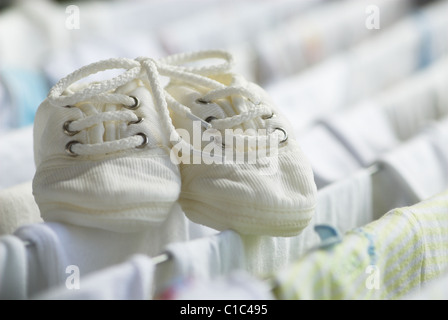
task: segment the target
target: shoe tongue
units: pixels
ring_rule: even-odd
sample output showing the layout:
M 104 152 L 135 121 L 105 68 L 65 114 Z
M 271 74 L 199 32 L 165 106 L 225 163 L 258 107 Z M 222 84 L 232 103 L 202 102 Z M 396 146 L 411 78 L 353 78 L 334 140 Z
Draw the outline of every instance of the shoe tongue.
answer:
M 122 135 L 122 124 L 113 121 L 109 121 L 93 126 L 87 130 L 89 142 L 92 144 L 118 140 Z M 100 102 L 89 102 L 87 101 L 82 104 L 81 108 L 86 115 L 93 115 L 99 113 L 119 110 L 123 107 L 120 105 L 109 104 Z M 123 85 L 113 91 L 116 93 L 126 94 L 136 89 L 139 81 L 135 80 Z M 96 82 L 90 83 L 76 83 L 71 85 L 64 93 L 67 94 L 73 94 L 82 90 L 95 83 Z
M 184 83 L 172 82 L 166 89 L 177 101 L 189 108 L 194 115 L 204 120 L 210 117 L 221 119 L 233 116 L 245 111 L 248 110 L 247 101 L 244 97 L 238 96 L 227 97 L 211 103 L 200 103 L 196 100 L 200 99 L 211 90 L 211 89 Z M 240 77 L 233 76 L 230 82 L 224 84 L 233 86 L 246 85 Z M 213 79 L 223 83 L 224 81 L 221 76 Z

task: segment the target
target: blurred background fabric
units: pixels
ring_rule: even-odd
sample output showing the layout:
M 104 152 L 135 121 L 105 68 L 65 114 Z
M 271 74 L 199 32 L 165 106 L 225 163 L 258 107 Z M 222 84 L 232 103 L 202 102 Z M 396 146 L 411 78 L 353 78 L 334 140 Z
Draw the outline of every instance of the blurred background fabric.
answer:
M 313 163 L 321 187 L 344 176 L 357 165 L 350 166 L 352 159 L 343 160 L 343 151 L 330 141 L 334 139 L 333 115 L 343 119 L 346 111 L 372 104 L 400 105 L 394 109 L 390 106 L 387 113 L 401 134 L 385 143 L 384 128 L 378 133 L 373 125 L 363 133 L 372 145 L 382 144 L 375 151 L 388 151 L 430 123 L 442 118 L 446 111 L 447 97 L 446 83 L 447 65 L 443 61 L 448 51 L 448 1 L 382 0 L 165 0 L 88 1 L 12 0 L 0 2 L 0 189 L 9 188 L 32 180 L 34 172 L 32 126 L 36 109 L 56 82 L 71 72 L 89 63 L 113 57 L 129 57 L 148 56 L 156 58 L 175 53 L 207 49 L 224 49 L 234 53 L 237 71 L 265 88 L 272 96 L 277 105 L 288 115 L 295 128 L 295 133 Z M 368 128 L 373 115 L 353 119 L 359 128 Z M 418 116 L 432 108 L 437 99 L 437 112 L 431 116 Z M 420 101 L 420 111 L 399 106 L 408 105 L 414 101 Z M 377 154 L 368 154 L 368 161 L 361 166 L 369 165 Z M 416 129 L 411 125 L 421 119 Z M 324 175 L 329 167 L 332 175 Z
M 392 265 L 381 270 L 386 290 L 393 281 L 420 286 L 425 271 L 428 280 L 447 268 L 448 114 L 448 0 L 125 0 L 105 1 L 0 0 L 0 236 L 13 234 L 22 226 L 22 238 L 28 243 L 27 232 L 38 234 L 36 247 L 49 252 L 51 257 L 62 247 L 69 258 L 91 271 L 102 266 L 102 258 L 108 263 L 117 262 L 145 246 L 145 254 L 151 256 L 163 251 L 167 243 L 178 242 L 170 251 L 177 268 L 160 268 L 157 280 L 178 283 L 180 269 L 205 277 L 237 268 L 245 268 L 255 275 L 274 273 L 299 258 L 306 264 L 321 261 L 322 266 L 296 268 L 312 272 L 287 275 L 297 286 L 297 293 L 307 290 L 306 284 L 318 285 L 307 291 L 311 294 L 334 294 L 367 291 L 368 295 L 381 293 L 365 286 L 366 273 L 357 259 L 364 254 L 374 266 L 377 255 Z M 33 148 L 33 123 L 36 110 L 54 84 L 70 73 L 90 63 L 115 57 L 136 58 L 142 56 L 160 58 L 171 54 L 209 49 L 225 49 L 234 55 L 237 72 L 266 89 L 281 112 L 287 115 L 294 132 L 288 132 L 289 137 L 295 137 L 312 166 L 318 194 L 315 216 L 304 232 L 295 237 L 241 237 L 231 230 L 218 234 L 216 230 L 188 221 L 179 206 L 162 226 L 149 230 L 147 236 L 133 235 L 129 238 L 73 226 L 59 224 L 37 225 L 43 221 L 33 196 L 32 182 L 35 171 Z M 319 251 L 318 260 L 312 257 L 321 242 L 313 227 L 321 224 L 330 225 L 343 234 L 367 225 L 373 232 L 363 239 L 370 246 L 360 254 L 335 255 L 339 260 L 320 260 L 329 248 Z M 133 282 L 110 281 L 119 269 L 100 274 L 100 282 L 92 281 L 89 289 L 108 296 L 120 293 L 119 287 Z M 186 293 L 189 298 L 214 292 L 227 284 L 218 282 L 218 288 L 208 285 Z M 389 223 L 395 208 L 410 212 L 405 224 Z M 361 277 L 343 287 L 346 272 L 351 280 L 356 273 L 348 265 L 360 271 Z M 240 294 L 248 294 L 249 280 L 242 279 Z M 54 261 L 45 255 L 40 258 L 52 271 Z M 11 268 L 7 278 L 17 279 L 21 270 Z M 110 71 L 97 73 L 94 78 L 110 78 Z M 49 241 L 45 235 L 48 229 L 57 241 Z M 46 282 L 45 277 L 30 277 L 31 281 Z M 440 219 L 426 218 L 432 212 L 439 214 Z M 124 273 L 137 266 L 124 264 Z M 422 210 L 410 207 L 423 202 Z M 421 261 L 411 257 L 424 254 Z M 409 287 L 396 287 L 402 293 Z M 32 253 L 27 258 L 36 258 L 40 255 Z M 435 293 L 446 299 L 446 293 Z M 144 265 L 154 263 L 143 259 Z

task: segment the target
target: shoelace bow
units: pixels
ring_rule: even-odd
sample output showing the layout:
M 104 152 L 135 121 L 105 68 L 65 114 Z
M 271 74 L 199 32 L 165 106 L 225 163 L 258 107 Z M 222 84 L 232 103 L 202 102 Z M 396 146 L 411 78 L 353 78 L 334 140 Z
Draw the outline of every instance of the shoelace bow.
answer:
M 233 57 L 226 51 L 202 51 L 185 54 L 176 54 L 157 60 L 145 57 L 140 57 L 134 60 L 125 58 L 114 58 L 93 63 L 83 67 L 63 78 L 50 91 L 48 97 L 51 104 L 60 107 L 72 107 L 81 102 L 98 102 L 122 105 L 125 109 L 97 113 L 78 120 L 64 122 L 63 129 L 66 135 L 73 136 L 81 131 L 106 121 L 124 121 L 130 124 L 140 123 L 143 119 L 137 116 L 134 112 L 139 106 L 140 102 L 136 97 L 114 92 L 113 90 L 135 79 L 140 79 L 150 87 L 155 101 L 155 105 L 170 138 L 182 144 L 187 144 L 176 131 L 172 123 L 169 111 L 168 102 L 172 111 L 196 121 L 200 121 L 203 127 L 219 129 L 231 128 L 258 117 L 269 119 L 273 114 L 269 107 L 250 91 L 242 87 L 225 85 L 207 76 L 227 73 L 232 69 Z M 217 100 L 236 95 L 242 96 L 252 103 L 253 107 L 242 113 L 222 119 L 202 119 L 194 115 L 189 108 L 180 103 L 164 90 L 160 81 L 160 76 L 181 80 L 191 84 L 203 86 L 212 89 L 197 102 L 206 105 Z M 150 143 L 156 143 L 142 133 L 133 136 L 116 140 L 92 144 L 82 144 L 75 140 L 68 143 L 65 150 L 71 155 L 91 155 L 122 151 L 133 148 L 141 148 Z M 118 76 L 108 80 L 91 83 L 83 89 L 72 94 L 62 94 L 70 85 L 90 75 L 112 69 L 125 69 L 126 71 Z M 189 67 L 182 64 L 213 58 L 224 60 L 222 63 L 199 67 Z M 276 134 L 280 143 L 287 139 L 286 131 L 281 128 L 276 128 L 283 132 L 283 140 L 275 130 L 270 134 Z M 267 136 L 262 137 L 256 136 L 248 139 L 267 139 Z M 194 149 L 192 145 L 188 144 L 188 148 L 194 152 L 201 152 Z

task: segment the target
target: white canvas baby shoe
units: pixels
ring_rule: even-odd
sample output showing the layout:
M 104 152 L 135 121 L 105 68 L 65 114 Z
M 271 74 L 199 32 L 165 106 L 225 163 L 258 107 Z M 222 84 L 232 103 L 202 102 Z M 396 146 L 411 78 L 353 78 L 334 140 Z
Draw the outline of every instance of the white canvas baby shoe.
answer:
M 192 221 L 219 230 L 232 229 L 243 234 L 278 236 L 293 236 L 298 234 L 310 223 L 315 207 L 316 189 L 311 166 L 293 136 L 293 131 L 289 122 L 275 106 L 265 91 L 253 83 L 248 82 L 241 76 L 231 72 L 232 58 L 229 53 L 222 51 L 207 51 L 188 54 L 173 55 L 156 62 L 159 73 L 170 77 L 170 83 L 164 88 L 172 120 L 178 136 L 172 135 L 171 139 L 180 166 L 182 181 L 180 203 L 185 213 Z M 217 59 L 224 61 L 216 64 L 209 64 Z
M 121 232 L 130 232 L 159 224 L 164 221 L 179 196 L 181 181 L 178 165 L 170 161 L 170 134 L 171 122 L 167 109 L 161 110 L 153 100 L 153 91 L 147 79 L 147 75 L 140 61 L 128 59 L 109 59 L 86 66 L 61 79 L 52 89 L 37 111 L 34 126 L 34 147 L 36 171 L 33 181 L 33 194 L 45 221 L 57 221 Z M 125 72 L 112 79 L 81 84 L 77 82 L 92 74 L 109 69 L 125 69 Z

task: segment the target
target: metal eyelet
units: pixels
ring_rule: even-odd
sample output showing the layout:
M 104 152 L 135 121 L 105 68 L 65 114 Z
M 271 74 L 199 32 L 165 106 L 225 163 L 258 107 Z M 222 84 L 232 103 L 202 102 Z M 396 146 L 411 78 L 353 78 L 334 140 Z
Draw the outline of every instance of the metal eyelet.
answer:
M 131 125 L 140 123 L 145 119 L 141 117 L 137 117 L 139 118 L 137 120 L 128 122 L 128 125 Z
M 213 116 L 211 116 L 207 117 L 204 121 L 207 121 L 205 122 L 209 123 L 214 120 L 217 119 L 217 118 Z
M 208 116 L 210 117 L 207 117 L 204 121 L 208 123 L 212 123 L 210 122 L 216 119 L 219 119 L 213 116 Z M 225 149 L 225 143 L 221 142 L 221 145 L 222 149 Z
M 273 111 L 270 115 L 263 115 L 260 117 L 264 120 L 267 120 L 273 118 L 275 115 Z
M 285 129 L 284 129 L 280 127 L 276 127 L 274 130 L 274 131 L 277 130 L 282 131 L 284 135 L 284 138 L 278 143 L 280 144 L 286 142 L 288 139 L 288 135 Z
M 130 106 L 129 106 L 124 105 L 124 107 L 131 110 L 135 110 L 139 108 L 140 106 L 140 101 L 137 97 L 133 96 L 129 96 L 130 98 L 134 100 L 134 104 Z
M 201 104 L 210 104 L 211 102 L 212 101 L 207 101 L 201 98 L 199 98 L 195 100 L 196 103 Z
M 217 141 L 214 137 L 213 140 L 216 144 L 221 144 L 221 148 L 224 150 L 226 147 L 225 143 L 222 141 L 221 142 Z
M 81 131 L 73 131 L 69 129 L 69 125 L 73 122 L 73 120 L 69 120 L 65 122 L 64 121 L 63 127 L 63 131 L 66 135 L 71 136 L 73 136 L 79 133 Z
M 68 142 L 65 147 L 65 150 L 68 155 L 73 157 L 77 157 L 78 155 L 78 154 L 72 151 L 72 147 L 74 144 L 78 144 L 81 142 L 74 140 L 69 142 Z
M 142 133 L 137 133 L 136 135 L 142 136 L 143 140 L 142 144 L 141 144 L 137 146 L 136 147 L 136 148 L 141 149 L 143 148 L 148 144 L 149 140 L 146 134 Z

